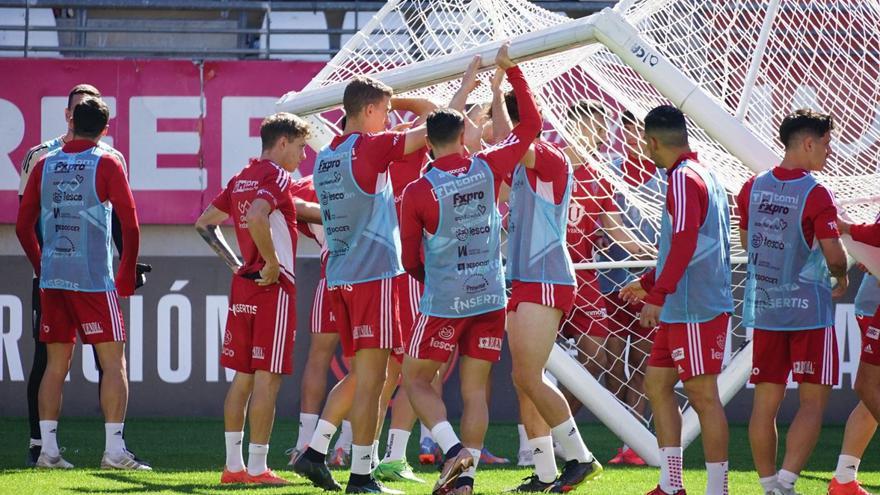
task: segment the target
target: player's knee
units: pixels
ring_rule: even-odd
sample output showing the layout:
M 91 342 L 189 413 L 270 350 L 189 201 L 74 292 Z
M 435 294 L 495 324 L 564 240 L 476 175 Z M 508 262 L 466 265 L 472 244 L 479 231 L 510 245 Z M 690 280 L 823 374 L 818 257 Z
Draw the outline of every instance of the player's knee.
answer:
M 712 410 L 721 407 L 720 400 L 715 389 L 709 390 L 705 390 L 701 388 L 687 390 L 688 400 L 691 405 L 697 412 L 701 414 Z

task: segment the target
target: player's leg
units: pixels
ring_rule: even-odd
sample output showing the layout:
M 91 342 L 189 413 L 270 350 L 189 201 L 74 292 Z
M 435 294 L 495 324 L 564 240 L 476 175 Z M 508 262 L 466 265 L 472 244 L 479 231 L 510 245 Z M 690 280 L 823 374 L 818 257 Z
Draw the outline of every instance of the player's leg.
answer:
M 473 489 L 476 470 L 481 454 L 489 422 L 489 417 L 487 385 L 491 375 L 492 361 L 485 360 L 463 355 L 459 364 L 460 368 L 461 390 L 463 405 L 460 430 L 462 443 L 469 452 L 473 458 L 473 465 L 462 473 L 456 483 L 456 487 L 468 486 Z M 503 323 L 500 328 L 503 333 Z
M 420 464 L 441 464 L 443 461 L 443 451 L 431 435 L 430 429 L 421 421 L 419 421 L 420 429 L 419 454 L 419 460 Z M 450 371 L 457 359 L 458 356 L 457 351 L 450 354 L 449 358 L 446 362 L 442 364 L 432 383 L 432 385 L 437 392 L 442 398 L 443 392 L 444 380 Z
M 803 367 L 794 368 L 792 378 L 799 383 L 799 407 L 786 435 L 786 449 L 781 468 L 778 474 L 778 482 L 786 489 L 793 489 L 801 471 L 812 454 L 821 432 L 822 420 L 833 385 L 837 383 L 838 367 L 838 351 L 833 326 L 823 329 L 791 332 L 791 358 L 794 363 L 804 363 Z
M 534 474 L 525 479 L 523 483 L 512 490 L 518 492 L 545 492 L 552 488 L 557 478 L 557 470 L 553 448 L 553 440 L 550 427 L 538 411 L 534 404 L 525 393 L 517 390 L 517 395 L 519 404 L 520 418 L 526 437 L 525 443 L 530 452 L 530 457 L 534 466 Z
M 880 352 L 873 356 L 868 356 L 863 350 L 856 381 L 854 387 L 857 394 L 868 411 L 870 411 L 876 421 L 880 421 Z M 875 346 L 880 347 L 880 344 L 874 344 Z
M 40 453 L 42 443 L 39 423 L 40 419 L 38 405 L 38 400 L 40 384 L 47 365 L 47 355 L 46 344 L 40 341 L 41 321 L 40 291 L 38 278 L 33 278 L 32 287 L 32 333 L 34 341 L 34 351 L 32 364 L 27 383 L 27 393 L 28 415 L 30 434 L 29 450 L 26 465 L 35 466 Z
M 311 313 L 311 317 L 309 350 L 301 382 L 299 428 L 296 444 L 291 455 L 291 465 L 305 448 L 315 431 L 321 412 L 321 408 L 327 392 L 327 376 L 329 367 L 339 343 L 338 331 L 332 309 L 332 302 L 329 297 L 325 279 L 321 278 L 316 288 Z
M 866 491 L 861 488 L 857 479 L 859 464 L 871 440 L 877 429 L 878 424 L 876 420 L 861 401 L 854 409 L 847 420 L 842 446 L 834 476 L 831 481 L 828 490 L 828 495 L 867 495 Z
M 567 461 L 557 482 L 560 489 L 569 490 L 576 485 L 599 476 L 602 469 L 583 441 L 567 403 L 559 390 L 547 383 L 544 379 L 543 369 L 551 351 L 562 314 L 561 310 L 539 304 L 528 302 L 521 302 L 508 315 L 508 334 L 513 367 L 512 375 L 516 386 L 531 399 L 546 422 L 550 425 L 553 437 L 561 446 Z
M 694 376 L 683 384 L 690 404 L 697 412 L 700 423 L 703 448 L 707 472 L 707 495 L 722 495 L 728 493 L 728 453 L 729 435 L 728 424 L 723 405 L 718 392 L 717 379 L 718 373 Z
M 60 416 L 63 384 L 70 367 L 73 351 L 73 343 L 49 342 L 47 346 L 47 366 L 40 385 L 39 394 L 39 400 L 40 426 L 42 442 L 41 452 L 37 462 L 37 467 L 62 468 L 69 468 L 73 467 L 61 457 L 57 439 L 58 420 Z
M 789 332 L 778 332 L 755 329 L 753 335 L 753 363 L 750 381 L 755 387 L 752 412 L 749 421 L 749 440 L 755 466 L 763 491 L 768 492 L 778 487 L 777 464 L 778 434 L 776 420 L 785 392 L 785 388 L 791 369 L 791 360 L 789 344 Z
M 645 379 L 645 390 L 653 412 L 653 418 L 661 459 L 660 480 L 657 488 L 667 494 L 683 493 L 682 465 L 683 455 L 681 444 L 681 414 L 675 394 L 674 388 L 679 379 L 676 369 L 671 366 L 667 366 L 668 362 L 661 362 L 658 358 L 655 350 L 652 354 L 652 362 L 648 364 Z M 665 336 L 662 341 L 658 340 L 661 345 L 666 341 Z M 665 328 L 661 332 L 666 333 Z
M 252 345 L 250 356 L 250 366 L 254 371 L 253 388 L 248 411 L 249 433 L 250 440 L 247 467 L 247 482 L 274 485 L 287 485 L 287 481 L 276 475 L 267 465 L 270 438 L 274 423 L 276 400 L 283 376 L 293 372 L 293 355 L 296 325 L 296 287 L 285 278 L 272 286 L 261 287 L 254 284 L 248 303 L 256 308 L 251 329 Z
M 224 402 L 224 430 L 226 459 L 223 473 L 221 477 L 221 483 L 246 483 L 246 466 L 242 455 L 243 433 L 247 408 L 253 389 L 254 377 L 253 373 L 248 373 L 237 370 L 228 390 Z
M 311 333 L 309 350 L 301 382 L 301 394 L 299 419 L 300 423 L 295 450 L 299 452 L 303 451 L 313 434 L 321 413 L 322 404 L 327 393 L 327 376 L 329 367 L 339 343 L 339 336 L 335 333 Z

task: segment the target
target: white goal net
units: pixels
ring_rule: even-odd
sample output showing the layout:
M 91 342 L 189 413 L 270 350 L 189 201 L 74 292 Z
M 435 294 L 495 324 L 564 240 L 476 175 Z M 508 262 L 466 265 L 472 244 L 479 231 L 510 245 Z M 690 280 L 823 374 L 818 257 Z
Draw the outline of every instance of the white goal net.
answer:
M 622 437 L 635 419 L 647 435 L 651 418 L 641 386 L 650 338 L 637 330 L 637 308 L 615 303 L 614 291 L 655 262 L 655 244 L 663 202 L 666 175 L 653 169 L 639 146 L 639 121 L 652 107 L 672 101 L 691 117 L 691 146 L 730 192 L 736 313 L 732 320 L 726 362 L 741 362 L 728 368 L 720 381 L 727 399 L 745 383 L 749 369 L 748 333 L 739 320 L 745 259 L 735 229 L 738 222 L 733 197 L 754 171 L 775 165 L 782 149 L 775 132 L 784 114 L 802 106 L 833 113 L 836 123 L 834 154 L 821 177 L 854 220 L 871 221 L 877 213 L 880 193 L 880 3 L 821 0 L 738 1 L 664 0 L 623 1 L 612 11 L 596 14 L 593 19 L 575 21 L 520 0 L 469 0 L 391 1 L 353 38 L 301 94 L 286 94 L 279 107 L 304 114 L 322 112 L 326 120 L 337 120 L 342 85 L 354 75 L 374 74 L 406 95 L 425 96 L 441 104 L 449 101 L 459 84 L 447 67 L 456 66 L 459 76 L 473 53 L 480 52 L 487 66 L 499 40 L 514 39 L 510 54 L 525 60 L 521 65 L 539 100 L 546 123 L 545 137 L 569 148 L 574 161 L 583 165 L 570 216 L 571 227 L 578 232 L 569 242 L 581 245 L 575 257 L 583 294 L 596 284 L 603 295 L 580 298 L 575 317 L 561 330 L 560 343 L 548 366 L 572 392 Z M 626 440 L 651 463 L 652 437 L 632 432 Z M 470 101 L 488 103 L 490 70 Z M 686 414 L 684 436 L 687 443 L 699 432 L 694 416 Z M 616 205 L 620 215 L 602 215 L 591 202 Z M 584 366 L 609 393 L 596 393 L 595 380 L 584 386 Z M 641 244 L 648 255 L 629 255 L 629 237 Z M 572 105 L 594 109 L 583 100 L 600 102 L 600 111 L 572 111 Z M 574 371 L 563 347 L 583 366 Z M 614 414 L 623 407 L 632 414 L 623 420 Z

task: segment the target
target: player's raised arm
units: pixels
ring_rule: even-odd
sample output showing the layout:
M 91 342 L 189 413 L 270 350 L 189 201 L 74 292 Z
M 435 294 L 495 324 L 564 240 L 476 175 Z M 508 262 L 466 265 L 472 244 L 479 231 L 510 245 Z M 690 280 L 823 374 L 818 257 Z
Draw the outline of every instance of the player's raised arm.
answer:
M 518 122 L 510 134 L 504 139 L 480 154 L 493 168 L 496 172 L 504 176 L 510 173 L 522 159 L 541 129 L 541 118 L 535 99 L 521 70 L 509 57 L 508 53 L 509 43 L 505 43 L 499 50 L 496 59 L 497 66 L 504 70 L 511 85 L 516 99 L 519 116 Z
M 423 121 L 430 112 L 437 108 L 437 105 L 425 98 L 411 98 L 391 97 L 391 110 L 408 111 L 419 116 L 419 121 Z M 404 134 L 404 155 L 410 154 L 424 146 L 426 131 L 424 124 L 420 124 L 407 130 Z
M 471 92 L 478 87 L 480 82 L 476 77 L 481 63 L 481 56 L 476 54 L 473 58 L 462 78 L 460 87 L 448 104 L 448 108 L 454 109 L 464 113 L 468 98 Z
M 508 136 L 512 129 L 512 127 L 505 103 L 505 96 L 501 87 L 505 78 L 505 72 L 502 68 L 497 68 L 493 76 L 491 86 L 491 91 L 493 96 L 491 104 L 493 133 L 493 140 L 497 142 L 503 136 Z
M 227 213 L 219 209 L 215 205 L 210 205 L 201 215 L 196 222 L 195 227 L 199 234 L 214 251 L 234 273 L 240 268 L 241 263 L 228 244 L 219 226 L 230 216 Z

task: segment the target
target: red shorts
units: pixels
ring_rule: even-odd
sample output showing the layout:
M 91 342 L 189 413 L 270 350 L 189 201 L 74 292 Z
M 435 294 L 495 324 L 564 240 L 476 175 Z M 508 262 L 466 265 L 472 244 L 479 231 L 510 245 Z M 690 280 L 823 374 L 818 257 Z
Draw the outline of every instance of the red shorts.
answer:
M 389 278 L 343 286 L 328 292 L 328 300 L 332 302 L 333 313 L 336 320 L 344 357 L 352 357 L 359 349 L 390 349 L 393 355 L 403 355 L 403 345 L 399 322 L 399 306 L 393 290 L 395 279 Z
M 339 333 L 336 324 L 336 319 L 331 307 L 328 294 L 332 290 L 338 290 L 338 288 L 331 289 L 327 287 L 326 280 L 323 276 L 319 281 L 315 291 L 315 295 L 311 311 L 311 319 L 310 332 L 316 334 L 332 334 Z
M 834 327 L 809 330 L 786 331 L 774 331 L 755 329 L 753 336 L 753 366 L 750 382 L 754 384 L 761 383 L 786 384 L 790 373 L 796 383 L 808 383 L 824 385 L 836 385 L 838 381 L 838 371 L 839 363 L 838 350 Z
M 249 374 L 261 370 L 276 374 L 292 374 L 292 369 L 296 322 L 295 286 L 282 276 L 276 284 L 268 286 L 260 286 L 253 280 L 238 276 L 233 276 L 230 294 L 230 303 L 220 360 L 221 366 Z
M 648 328 L 642 327 L 639 323 L 639 314 L 645 303 L 639 302 L 630 304 L 620 298 L 618 290 L 605 295 L 606 305 L 608 316 L 607 326 L 610 333 L 614 334 L 621 338 L 632 337 L 633 342 L 644 339 L 652 342 L 657 328 Z
M 880 366 L 880 328 L 871 325 L 873 319 L 877 317 L 857 316 L 857 321 L 861 330 L 862 342 L 862 348 L 860 361 L 871 365 Z
M 93 344 L 109 342 L 126 342 L 126 336 L 124 322 L 119 308 L 118 295 L 115 290 L 104 292 L 84 292 L 56 289 L 42 289 L 40 299 L 42 311 L 40 341 L 46 343 L 75 343 L 77 332 L 84 344 Z
M 565 315 L 569 314 L 572 310 L 574 306 L 574 297 L 575 287 L 566 285 L 531 282 L 525 282 L 514 280 L 512 283 L 511 295 L 508 301 L 507 308 L 508 313 L 517 311 L 519 304 L 526 302 L 545 306 L 558 309 Z
M 574 308 L 569 317 L 562 325 L 561 333 L 568 338 L 577 338 L 582 335 L 603 339 L 609 335 L 606 302 L 599 289 L 598 277 L 596 271 L 577 271 L 577 289 L 574 299 Z
M 667 368 L 676 368 L 681 380 L 686 381 L 695 376 L 719 374 L 721 372 L 728 330 L 729 314 L 723 313 L 711 320 L 699 323 L 659 323 L 648 362 L 648 366 Z
M 506 311 L 501 309 L 484 314 L 461 318 L 448 318 L 424 315 L 420 315 L 413 329 L 413 336 L 407 349 L 407 355 L 417 359 L 427 359 L 440 362 L 446 362 L 458 346 L 461 355 L 496 363 L 500 358 L 506 322 Z

